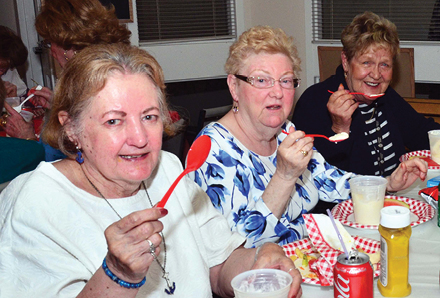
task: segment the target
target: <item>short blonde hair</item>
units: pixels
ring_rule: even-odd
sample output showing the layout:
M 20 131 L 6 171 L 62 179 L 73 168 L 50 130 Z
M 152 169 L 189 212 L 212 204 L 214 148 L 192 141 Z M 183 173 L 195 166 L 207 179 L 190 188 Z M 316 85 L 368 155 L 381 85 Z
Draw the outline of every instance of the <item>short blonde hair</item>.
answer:
M 381 47 L 390 50 L 393 59 L 396 59 L 399 52 L 399 38 L 395 24 L 385 18 L 368 11 L 356 16 L 350 24 L 342 31 L 341 40 L 343 46 L 343 50 L 349 62 L 357 54 L 361 54 L 372 45 Z
M 65 126 L 61 125 L 58 118 L 59 111 L 67 111 L 73 128 L 77 134 L 81 134 L 83 127 L 82 123 L 84 113 L 94 100 L 94 96 L 104 88 L 108 79 L 116 73 L 144 74 L 149 78 L 156 88 L 161 118 L 163 122 L 165 133 L 170 135 L 174 133 L 165 96 L 165 87 L 162 69 L 154 57 L 138 47 L 122 44 L 102 44 L 87 47 L 77 54 L 66 66 L 56 86 L 50 117 L 43 130 L 42 135 L 43 140 L 53 147 L 59 149 L 68 156 L 73 157 L 77 146 L 68 138 Z
M 270 27 L 271 26 L 255 26 L 244 32 L 234 44 L 230 46 L 228 58 L 225 65 L 225 70 L 227 74 L 238 74 L 239 70 L 243 67 L 244 62 L 250 55 L 262 53 L 276 54 L 280 53 L 286 55 L 292 62 L 292 68 L 296 77 L 298 77 L 300 69 L 300 61 L 296 47 L 293 43 L 293 38 L 287 36 L 283 30 Z

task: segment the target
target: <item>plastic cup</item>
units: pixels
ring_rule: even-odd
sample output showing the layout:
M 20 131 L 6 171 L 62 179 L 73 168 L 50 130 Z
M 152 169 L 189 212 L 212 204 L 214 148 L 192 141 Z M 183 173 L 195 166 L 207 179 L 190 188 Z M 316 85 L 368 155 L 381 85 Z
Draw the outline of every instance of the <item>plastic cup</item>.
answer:
M 439 164 L 440 164 L 440 130 L 432 130 L 428 132 L 428 134 L 430 146 L 431 159 L 435 162 Z
M 30 122 L 33 119 L 34 115 L 32 112 L 24 110 L 23 109 L 20 113 L 20 114 L 24 119 L 26 122 Z
M 5 98 L 5 100 L 11 107 L 15 107 L 18 106 L 21 102 L 21 98 L 19 97 L 7 97 L 9 98 Z
M 379 225 L 380 221 L 380 213 L 383 206 L 387 183 L 387 179 L 376 176 L 361 176 L 353 178 L 349 181 L 350 185 L 354 212 L 354 219 L 356 223 L 368 225 Z
M 241 273 L 232 279 L 231 284 L 234 290 L 235 298 L 259 298 L 263 297 L 280 298 L 287 298 L 292 281 L 292 277 L 287 272 L 275 269 L 256 269 Z

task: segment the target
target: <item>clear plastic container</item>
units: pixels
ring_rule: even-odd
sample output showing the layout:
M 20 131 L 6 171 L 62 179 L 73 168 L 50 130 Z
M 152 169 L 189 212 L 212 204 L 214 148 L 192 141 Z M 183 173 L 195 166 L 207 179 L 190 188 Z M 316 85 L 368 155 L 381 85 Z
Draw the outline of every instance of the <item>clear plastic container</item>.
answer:
M 243 272 L 232 279 L 231 284 L 234 290 L 235 298 L 287 298 L 291 283 L 292 283 L 292 277 L 287 272 L 275 269 L 256 269 Z
M 403 297 L 408 296 L 411 292 L 411 286 L 408 281 L 409 263 L 409 240 L 412 232 L 410 224 L 410 212 L 408 208 L 399 206 L 384 207 L 381 211 L 381 218 L 379 228 L 379 232 L 381 236 L 381 251 L 380 276 L 378 282 L 378 288 L 381 294 L 385 297 Z

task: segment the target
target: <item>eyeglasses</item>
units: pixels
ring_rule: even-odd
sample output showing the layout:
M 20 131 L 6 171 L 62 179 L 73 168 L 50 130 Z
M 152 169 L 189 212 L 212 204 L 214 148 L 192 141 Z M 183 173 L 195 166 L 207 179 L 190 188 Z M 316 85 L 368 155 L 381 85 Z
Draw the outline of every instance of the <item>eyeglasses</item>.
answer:
M 239 79 L 250 84 L 255 87 L 261 89 L 265 89 L 273 87 L 276 81 L 279 81 L 281 87 L 285 89 L 293 89 L 298 87 L 300 83 L 301 79 L 295 78 L 289 76 L 280 78 L 281 79 L 275 80 L 274 78 L 270 77 L 258 76 L 256 77 L 252 76 L 248 77 L 241 75 L 235 74 L 234 76 Z
M 42 40 L 44 41 L 40 41 L 40 45 L 42 48 L 49 49 L 51 48 L 51 42 L 47 40 Z

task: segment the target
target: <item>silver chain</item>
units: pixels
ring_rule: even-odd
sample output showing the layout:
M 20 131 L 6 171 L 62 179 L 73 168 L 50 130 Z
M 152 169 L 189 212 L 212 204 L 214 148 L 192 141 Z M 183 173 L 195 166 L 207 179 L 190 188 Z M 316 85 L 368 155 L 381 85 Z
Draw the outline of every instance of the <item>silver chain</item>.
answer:
M 166 281 L 168 289 L 165 289 L 165 292 L 169 295 L 173 295 L 175 290 L 175 282 L 171 282 L 169 278 L 168 279 L 169 274 L 170 273 L 166 271 L 166 262 L 167 250 L 166 245 L 165 238 L 162 232 L 160 232 L 160 234 L 163 240 L 164 252 L 164 264 L 162 265 L 158 259 L 157 255 L 153 252 L 155 251 L 150 251 L 150 253 L 161 269 L 163 273 L 162 278 Z M 121 220 L 122 218 L 120 215 L 98 189 L 91 181 L 86 174 L 82 166 L 80 165 L 81 168 L 84 174 L 84 175 L 90 184 L 94 189 L 105 201 Z M 151 206 L 152 208 L 153 206 L 152 201 L 147 190 L 146 186 L 144 182 L 142 182 L 142 184 L 147 195 L 148 200 Z

